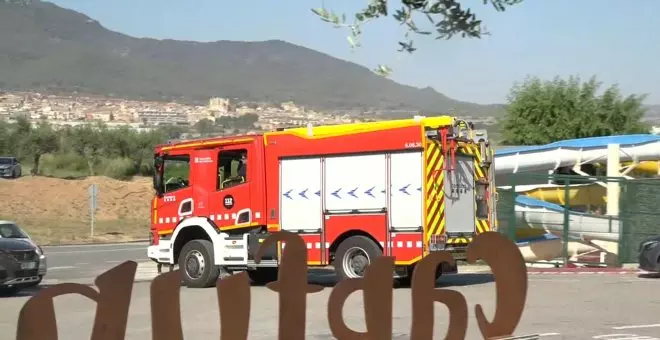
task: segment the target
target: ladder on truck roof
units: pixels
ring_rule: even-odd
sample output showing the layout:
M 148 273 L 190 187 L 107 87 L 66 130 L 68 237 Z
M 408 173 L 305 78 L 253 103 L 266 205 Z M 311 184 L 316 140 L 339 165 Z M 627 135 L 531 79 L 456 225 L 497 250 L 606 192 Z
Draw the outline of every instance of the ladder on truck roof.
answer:
M 453 125 L 455 121 L 455 117 L 449 116 L 425 117 L 417 116 L 415 118 L 392 120 L 387 120 L 372 122 L 364 122 L 343 124 L 331 125 L 324 125 L 314 126 L 310 123 L 305 127 L 282 128 L 272 132 L 265 133 L 266 136 L 284 134 L 292 134 L 302 136 L 307 136 L 311 135 L 319 137 L 341 134 L 351 134 L 391 129 L 415 126 L 433 127 L 434 128 Z

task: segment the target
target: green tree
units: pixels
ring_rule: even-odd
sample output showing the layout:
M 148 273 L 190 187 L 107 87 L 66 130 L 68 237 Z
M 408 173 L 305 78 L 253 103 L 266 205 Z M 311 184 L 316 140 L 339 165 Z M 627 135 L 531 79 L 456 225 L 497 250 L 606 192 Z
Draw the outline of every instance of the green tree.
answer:
M 500 122 L 504 144 L 513 145 L 534 145 L 550 143 L 558 140 L 623 134 L 648 133 L 650 127 L 641 120 L 647 110 L 642 105 L 647 95 L 629 95 L 624 98 L 615 84 L 609 87 L 599 96 L 597 93 L 602 84 L 593 77 L 583 83 L 578 76 L 571 76 L 567 80 L 557 77 L 550 81 L 543 81 L 536 77 L 526 79 L 523 83 L 513 85 L 508 98 L 507 114 Z
M 108 148 L 105 137 L 108 131 L 102 126 L 94 127 L 90 125 L 85 125 L 83 126 L 78 126 L 72 129 L 72 141 L 71 145 L 75 153 L 82 157 L 84 157 L 87 162 L 89 174 L 90 176 L 94 176 L 96 167 L 99 164 L 102 157 L 107 154 Z
M 32 175 L 39 175 L 39 167 L 41 156 L 47 153 L 52 153 L 58 151 L 58 138 L 55 132 L 47 122 L 41 121 L 36 128 L 32 128 L 28 134 L 26 140 L 25 148 L 26 154 L 32 157 L 33 165 L 31 172 Z
M 12 136 L 12 126 L 5 121 L 0 119 L 0 155 L 7 155 L 13 153 L 13 150 L 11 150 L 12 142 L 11 138 Z
M 463 38 L 475 38 L 479 39 L 483 36 L 489 34 L 482 22 L 475 15 L 470 8 L 466 8 L 461 5 L 462 0 L 400 0 L 400 6 L 397 2 L 385 0 L 369 0 L 367 6 L 353 15 L 353 22 L 348 22 L 345 14 L 338 15 L 333 11 L 324 7 L 311 9 L 318 16 L 324 21 L 332 24 L 337 28 L 346 28 L 351 32 L 347 39 L 352 48 L 360 47 L 360 38 L 363 25 L 374 20 L 388 16 L 391 10 L 390 6 L 398 7 L 392 16 L 398 24 L 405 28 L 404 40 L 398 42 L 400 52 L 412 53 L 417 50 L 413 45 L 412 34 L 428 36 L 433 36 L 437 39 L 449 39 L 455 36 L 459 36 Z M 522 0 L 481 0 L 484 5 L 491 4 L 496 11 L 503 12 L 506 8 L 522 2 Z M 383 65 L 378 65 L 374 71 L 378 74 L 385 76 L 389 75 L 392 71 L 390 67 Z M 420 28 L 415 20 L 420 16 L 426 18 L 430 26 L 427 30 Z
M 10 146 L 10 152 L 16 157 L 20 159 L 24 158 L 30 147 L 28 137 L 32 129 L 32 126 L 30 122 L 27 118 L 23 116 L 19 116 L 11 130 L 10 136 L 10 140 L 13 145 L 14 146 Z
M 214 124 L 214 122 L 209 119 L 205 118 L 203 118 L 194 124 L 194 129 L 198 132 L 203 135 L 207 135 L 213 133 L 215 129 Z

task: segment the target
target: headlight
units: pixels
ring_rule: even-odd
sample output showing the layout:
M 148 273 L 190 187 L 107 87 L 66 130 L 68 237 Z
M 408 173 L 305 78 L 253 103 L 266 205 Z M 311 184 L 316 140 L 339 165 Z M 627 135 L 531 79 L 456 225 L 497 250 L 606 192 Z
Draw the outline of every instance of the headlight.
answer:
M 41 247 L 39 246 L 37 246 L 36 249 L 37 254 L 39 255 L 43 255 L 43 251 Z

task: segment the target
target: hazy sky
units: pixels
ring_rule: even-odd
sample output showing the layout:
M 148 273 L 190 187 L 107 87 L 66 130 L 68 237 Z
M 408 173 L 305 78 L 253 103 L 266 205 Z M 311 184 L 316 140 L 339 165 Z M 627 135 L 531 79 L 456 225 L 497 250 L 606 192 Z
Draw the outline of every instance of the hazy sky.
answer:
M 52 0 L 58 5 L 76 10 L 98 20 L 107 28 L 133 36 L 203 41 L 226 40 L 258 40 L 281 39 L 364 65 L 371 68 L 380 63 L 386 63 L 394 69 L 393 80 L 420 87 L 429 86 L 455 99 L 483 103 L 503 102 L 513 82 L 523 80 L 527 74 L 550 79 L 556 75 L 567 76 L 575 73 L 586 79 L 594 74 L 606 85 L 618 83 L 624 93 L 649 93 L 647 103 L 660 103 L 660 0 L 526 0 L 503 13 L 497 12 L 489 5 L 484 7 L 481 0 L 465 0 L 484 21 L 492 35 L 480 40 L 455 39 L 443 41 L 420 37 L 414 41 L 419 50 L 411 55 L 396 53 L 398 39 L 405 32 L 390 17 L 369 24 L 364 30 L 361 49 L 352 53 L 346 40 L 347 32 L 320 21 L 309 9 L 323 5 L 321 0 L 260 0 L 256 1 L 190 0 Z M 325 0 L 326 7 L 351 14 L 365 4 L 366 0 Z

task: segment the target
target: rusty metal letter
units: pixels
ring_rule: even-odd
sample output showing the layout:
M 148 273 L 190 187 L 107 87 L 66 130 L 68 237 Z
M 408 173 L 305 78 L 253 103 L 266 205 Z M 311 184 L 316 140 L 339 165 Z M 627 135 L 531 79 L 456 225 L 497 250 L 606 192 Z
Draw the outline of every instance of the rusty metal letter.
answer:
M 296 234 L 284 231 L 280 231 L 272 234 L 264 240 L 255 256 L 255 262 L 259 263 L 266 248 L 279 241 L 284 242 L 286 246 L 283 250 L 277 281 L 269 283 L 267 288 L 279 293 L 279 323 L 278 338 L 282 340 L 305 340 L 306 306 L 306 295 L 324 290 L 322 286 L 308 284 L 307 273 L 307 248 L 302 238 Z
M 412 311 L 411 340 L 429 340 L 433 339 L 434 320 L 434 302 L 439 302 L 445 304 L 449 311 L 449 324 L 445 339 L 450 340 L 460 340 L 465 339 L 468 321 L 468 311 L 467 302 L 464 296 L 460 293 L 456 291 L 445 289 L 435 289 L 436 273 L 438 266 L 445 262 L 453 264 L 453 258 L 451 254 L 447 252 L 442 251 L 431 253 L 417 264 L 413 272 L 411 292 L 412 296 Z
M 364 278 L 347 279 L 337 283 L 330 295 L 328 302 L 328 320 L 332 334 L 336 338 L 340 340 L 374 339 L 383 340 L 392 340 L 392 325 L 393 275 L 394 257 L 379 256 L 366 269 Z M 342 313 L 344 303 L 351 294 L 359 289 L 363 290 L 366 327 L 367 331 L 363 333 L 352 330 L 345 324 Z
M 251 300 L 249 279 L 247 272 L 242 272 L 219 280 L 216 286 L 220 313 L 221 334 L 220 339 L 229 340 L 248 340 Z
M 157 340 L 183 340 L 183 334 L 180 310 L 180 298 L 181 274 L 179 270 L 174 271 L 161 274 L 152 280 L 150 287 L 150 295 L 152 334 L 152 339 Z
M 486 232 L 475 237 L 467 250 L 467 261 L 473 263 L 479 259 L 483 259 L 491 268 L 496 282 L 496 308 L 492 323 L 487 321 L 481 305 L 476 305 L 475 310 L 478 326 L 485 339 L 509 336 L 513 334 L 521 318 L 525 305 L 527 290 L 527 272 L 525 263 L 520 251 L 514 243 L 498 232 Z
M 45 289 L 29 299 L 22 308 L 19 315 L 16 340 L 58 340 L 58 335 L 53 298 L 67 294 L 81 294 L 97 303 L 94 325 L 92 331 L 91 340 L 124 340 L 126 331 L 128 314 L 135 272 L 138 265 L 133 261 L 127 261 L 98 276 L 94 282 L 99 289 L 99 292 L 88 286 L 80 284 L 68 283 L 59 284 Z

